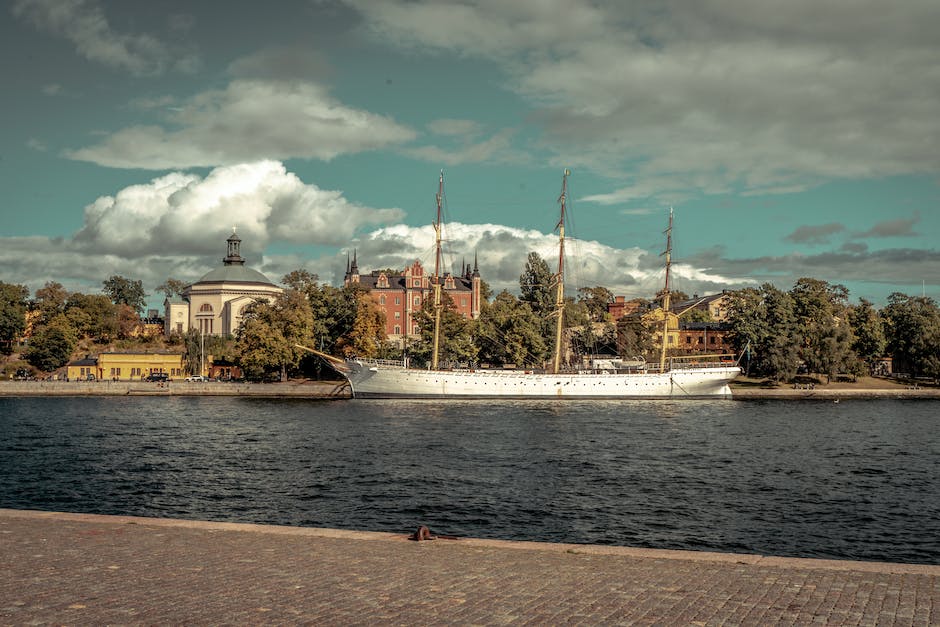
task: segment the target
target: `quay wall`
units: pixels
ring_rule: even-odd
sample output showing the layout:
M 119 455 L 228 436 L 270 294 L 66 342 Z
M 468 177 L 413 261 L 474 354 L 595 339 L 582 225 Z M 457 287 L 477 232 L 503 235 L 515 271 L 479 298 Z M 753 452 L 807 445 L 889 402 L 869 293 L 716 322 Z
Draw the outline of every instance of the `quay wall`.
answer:
M 0 396 L 165 396 L 169 395 L 190 396 L 242 396 L 265 397 L 330 398 L 345 399 L 351 396 L 348 384 L 344 382 L 313 381 L 280 383 L 187 382 L 174 380 L 165 383 L 133 381 L 0 381 Z

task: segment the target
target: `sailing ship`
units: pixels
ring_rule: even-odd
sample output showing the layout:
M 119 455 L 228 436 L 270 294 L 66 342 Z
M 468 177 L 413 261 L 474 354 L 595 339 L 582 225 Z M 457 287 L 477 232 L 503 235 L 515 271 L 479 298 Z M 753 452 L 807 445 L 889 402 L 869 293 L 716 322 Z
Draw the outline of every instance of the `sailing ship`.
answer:
M 564 260 L 568 170 L 565 169 L 560 199 L 561 215 L 557 227 L 559 234 L 558 270 L 555 276 L 555 341 L 551 367 L 543 372 L 527 370 L 463 369 L 440 369 L 439 362 L 442 300 L 440 275 L 442 250 L 441 244 L 443 183 L 442 171 L 437 196 L 437 217 L 434 223 L 436 258 L 432 280 L 434 321 L 431 360 L 428 369 L 409 368 L 406 361 L 376 360 L 352 358 L 342 360 L 314 351 L 327 359 L 348 382 L 355 398 L 531 398 L 584 399 L 730 397 L 729 382 L 742 372 L 731 355 L 721 356 L 665 358 L 669 316 L 664 315 L 659 365 L 641 364 L 619 369 L 611 359 L 603 368 L 562 370 L 562 357 L 564 298 Z M 670 306 L 670 284 L 672 210 L 667 231 L 666 276 L 662 305 L 664 313 Z

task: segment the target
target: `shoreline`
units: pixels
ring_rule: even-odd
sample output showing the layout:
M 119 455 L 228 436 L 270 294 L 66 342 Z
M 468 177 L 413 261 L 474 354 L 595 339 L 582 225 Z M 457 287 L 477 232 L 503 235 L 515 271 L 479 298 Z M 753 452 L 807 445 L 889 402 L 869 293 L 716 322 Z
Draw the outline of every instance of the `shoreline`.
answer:
M 339 400 L 352 398 L 346 381 L 312 381 L 277 383 L 238 383 L 173 381 L 166 383 L 135 381 L 0 381 L 0 397 L 56 397 L 79 396 L 230 396 L 268 398 L 278 397 Z M 731 383 L 731 400 L 822 400 L 859 399 L 940 399 L 940 388 L 903 385 L 877 380 L 878 386 L 862 383 L 863 387 L 852 387 L 857 384 L 842 383 L 827 385 L 788 387 L 762 387 L 754 381 Z

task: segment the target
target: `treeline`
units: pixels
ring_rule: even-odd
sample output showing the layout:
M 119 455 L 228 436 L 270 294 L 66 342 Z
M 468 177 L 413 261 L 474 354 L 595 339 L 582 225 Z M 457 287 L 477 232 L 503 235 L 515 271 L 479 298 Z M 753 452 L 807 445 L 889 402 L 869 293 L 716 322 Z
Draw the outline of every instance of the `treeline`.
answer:
M 800 278 L 790 291 L 783 291 L 768 283 L 758 288 L 747 288 L 733 293 L 728 327 L 733 346 L 744 358 L 742 362 L 751 375 L 769 377 L 776 380 L 790 380 L 802 369 L 831 377 L 841 373 L 857 375 L 870 372 L 882 357 L 893 357 L 893 370 L 917 377 L 940 378 L 940 310 L 932 298 L 910 296 L 900 293 L 891 294 L 885 307 L 878 311 L 864 298 L 856 306 L 848 303 L 848 290 L 843 286 L 812 278 Z
M 420 334 L 401 346 L 386 339 L 384 312 L 364 288 L 356 284 L 339 288 L 319 283 L 317 275 L 299 269 L 283 277 L 284 292 L 272 302 L 257 301 L 245 309 L 241 326 L 234 338 L 200 337 L 197 331 L 146 340 L 134 337 L 147 296 L 139 283 L 116 275 L 103 282 L 103 294 L 68 293 L 59 283 L 48 283 L 30 299 L 27 287 L 0 282 L 0 350 L 9 355 L 24 332 L 28 313 L 33 332 L 21 356 L 39 371 L 49 372 L 62 366 L 80 349 L 117 342 L 119 348 L 131 349 L 149 341 L 180 348 L 191 372 L 197 372 L 203 354 L 236 362 L 248 379 L 275 380 L 297 375 L 314 376 L 326 366 L 302 346 L 338 356 L 395 359 L 406 357 L 417 367 L 430 362 L 434 313 L 429 297 L 415 316 Z M 749 375 L 789 381 L 802 370 L 827 375 L 868 373 L 885 355 L 894 357 L 894 369 L 915 376 L 940 377 L 940 310 L 932 299 L 894 293 L 880 311 L 864 299 L 857 305 L 849 304 L 846 287 L 804 277 L 786 292 L 770 284 L 730 292 L 729 317 L 723 328 Z M 442 366 L 507 365 L 538 368 L 550 360 L 558 311 L 551 268 L 537 253 L 530 253 L 519 279 L 519 297 L 505 290 L 494 296 L 484 282 L 480 318 L 471 321 L 458 314 L 444 291 L 440 359 Z M 604 287 L 580 288 L 576 298 L 565 298 L 565 354 L 572 365 L 588 355 L 605 354 L 655 359 L 661 323 L 645 323 L 640 315 L 613 320 L 606 311 L 614 295 Z M 158 287 L 169 296 L 180 293 L 185 284 L 173 278 Z M 694 321 L 710 321 L 707 313 L 692 309 L 682 317 Z M 674 293 L 675 301 L 687 295 Z

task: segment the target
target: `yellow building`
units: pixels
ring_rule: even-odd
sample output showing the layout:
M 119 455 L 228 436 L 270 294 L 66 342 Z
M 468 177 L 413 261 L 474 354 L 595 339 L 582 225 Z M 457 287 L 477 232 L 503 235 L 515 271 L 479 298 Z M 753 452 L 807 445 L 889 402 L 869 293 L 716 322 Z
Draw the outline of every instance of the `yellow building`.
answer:
M 94 378 L 100 380 L 140 380 L 152 373 L 165 373 L 171 378 L 182 378 L 185 374 L 182 354 L 164 353 L 103 353 L 95 357 L 90 356 L 67 364 L 67 375 L 70 380 Z
M 663 331 L 663 320 L 664 312 L 662 308 L 658 308 L 647 312 L 642 315 L 643 324 L 652 331 L 655 343 L 657 347 L 661 346 Z M 666 346 L 667 350 L 679 347 L 679 317 L 671 311 L 665 314 L 667 317 L 667 337 Z

